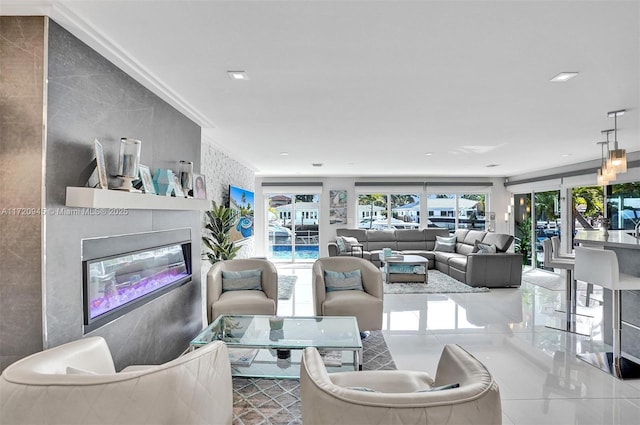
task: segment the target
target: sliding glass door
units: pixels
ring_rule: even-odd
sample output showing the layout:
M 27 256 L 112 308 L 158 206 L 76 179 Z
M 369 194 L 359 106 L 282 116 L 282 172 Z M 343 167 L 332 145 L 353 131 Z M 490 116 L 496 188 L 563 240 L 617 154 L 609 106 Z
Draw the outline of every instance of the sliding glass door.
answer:
M 311 262 L 319 258 L 319 237 L 318 233 L 319 215 L 319 194 L 268 194 L 269 201 L 267 234 L 269 259 L 278 262 Z

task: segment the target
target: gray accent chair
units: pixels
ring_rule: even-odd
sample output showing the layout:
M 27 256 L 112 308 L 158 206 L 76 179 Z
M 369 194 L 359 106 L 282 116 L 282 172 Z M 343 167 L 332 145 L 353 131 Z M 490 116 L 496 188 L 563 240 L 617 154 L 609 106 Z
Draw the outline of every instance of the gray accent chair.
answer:
M 260 259 L 235 259 L 218 262 L 212 265 L 207 275 L 207 313 L 209 324 L 222 314 L 251 315 L 275 315 L 278 307 L 278 277 L 277 270 L 271 261 Z M 261 280 L 262 290 L 239 290 L 223 292 L 223 286 L 222 271 L 243 271 L 261 269 Z
M 325 257 L 315 261 L 312 270 L 312 285 L 314 301 L 314 316 L 356 316 L 358 327 L 361 332 L 365 331 L 378 330 L 382 329 L 383 305 L 383 291 L 382 274 L 380 270 L 367 260 L 355 257 Z M 356 269 L 360 270 L 364 291 L 350 290 L 326 292 L 324 271 L 348 272 Z

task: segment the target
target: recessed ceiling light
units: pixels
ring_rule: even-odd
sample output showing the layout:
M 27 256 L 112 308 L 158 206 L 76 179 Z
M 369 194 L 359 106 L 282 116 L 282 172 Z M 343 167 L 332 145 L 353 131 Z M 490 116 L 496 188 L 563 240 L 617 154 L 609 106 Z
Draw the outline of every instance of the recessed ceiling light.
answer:
M 312 166 L 315 167 L 321 167 L 324 165 L 321 163 L 312 163 Z
M 289 154 L 289 153 L 284 151 L 279 153 L 281 154 L 279 155 L 284 156 L 288 156 Z
M 432 152 L 429 152 L 425 153 L 425 156 L 433 156 L 433 153 Z
M 228 74 L 231 79 L 236 80 L 248 80 L 249 78 L 246 73 L 245 71 L 227 71 Z
M 486 165 L 487 168 L 491 168 L 499 166 L 499 164 L 490 164 Z
M 578 75 L 578 72 L 562 72 L 550 79 L 550 82 L 565 82 L 570 80 Z
M 561 157 L 567 157 L 571 156 L 571 154 L 566 153 L 561 155 L 563 156 Z

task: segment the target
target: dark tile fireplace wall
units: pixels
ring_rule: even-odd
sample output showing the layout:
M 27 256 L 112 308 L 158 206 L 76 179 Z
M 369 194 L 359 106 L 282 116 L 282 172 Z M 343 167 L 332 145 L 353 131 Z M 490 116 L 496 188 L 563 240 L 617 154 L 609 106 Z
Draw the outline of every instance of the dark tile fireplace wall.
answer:
M 49 33 L 46 180 L 46 207 L 64 207 L 66 187 L 77 185 L 78 174 L 93 157 L 92 145 L 95 137 L 103 143 L 109 175 L 116 174 L 119 139 L 124 136 L 142 140 L 141 162 L 154 170 L 158 167 L 175 169 L 180 159 L 193 160 L 195 171 L 200 168 L 201 128 L 123 72 L 50 19 Z M 137 210 L 129 209 L 127 215 L 117 214 L 68 216 L 59 214 L 46 216 L 45 313 L 48 345 L 56 345 L 82 337 L 82 316 L 80 251 L 81 238 L 134 233 L 190 227 L 192 236 L 193 281 L 145 305 L 90 334 L 104 336 L 111 348 L 118 368 L 134 363 L 160 363 L 175 357 L 188 346 L 188 341 L 201 329 L 200 232 L 200 211 Z
M 77 209 L 64 206 L 66 186 L 77 186 L 79 173 L 93 157 L 93 141 L 95 137 L 104 145 L 108 174 L 115 174 L 120 137 L 130 137 L 142 140 L 141 163 L 154 168 L 175 168 L 180 159 L 193 161 L 195 170 L 200 170 L 201 128 L 133 79 L 52 20 L 39 17 L 45 29 L 45 64 L 40 80 L 49 79 L 45 88 L 46 100 L 41 100 L 37 113 L 28 115 L 40 120 L 16 136 L 9 153 L 18 158 L 26 150 L 19 145 L 28 139 L 35 142 L 28 152 L 36 165 L 44 164 L 45 200 L 43 205 L 36 200 L 25 206 L 45 207 L 48 213 L 35 219 L 43 227 L 26 225 L 27 220 L 15 220 L 23 236 L 12 237 L 5 251 L 10 252 L 42 237 L 42 256 L 36 246 L 28 253 L 21 254 L 20 266 L 24 271 L 24 280 L 16 268 L 0 283 L 3 331 L 0 335 L 2 367 L 32 352 L 81 338 L 83 317 L 82 294 L 81 239 L 189 227 L 192 235 L 193 280 L 89 334 L 103 336 L 108 342 L 118 369 L 130 364 L 161 363 L 179 355 L 202 326 L 200 239 L 201 215 L 200 211 L 142 210 L 130 209 L 126 212 L 78 213 Z M 42 179 L 42 177 L 21 188 L 21 192 L 38 194 Z M 45 127 L 44 151 L 41 138 L 25 132 L 40 128 Z M 28 57 L 20 66 L 32 72 L 34 57 Z M 25 107 L 18 105 L 13 108 L 19 112 Z M 17 17 L 18 23 L 31 18 Z M 7 153 L 2 151 L 4 165 Z M 47 113 L 42 123 L 42 110 Z

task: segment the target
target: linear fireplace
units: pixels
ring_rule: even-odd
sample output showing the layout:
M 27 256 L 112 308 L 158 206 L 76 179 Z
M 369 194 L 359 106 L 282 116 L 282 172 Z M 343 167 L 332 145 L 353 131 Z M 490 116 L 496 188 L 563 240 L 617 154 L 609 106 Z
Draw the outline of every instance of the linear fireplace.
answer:
M 141 306 L 181 285 L 191 281 L 191 229 L 176 229 L 172 230 L 87 239 L 82 239 L 83 296 L 84 318 L 84 334 L 90 332 Z

